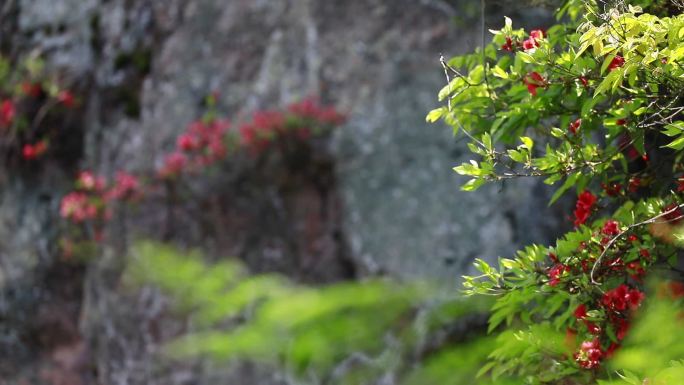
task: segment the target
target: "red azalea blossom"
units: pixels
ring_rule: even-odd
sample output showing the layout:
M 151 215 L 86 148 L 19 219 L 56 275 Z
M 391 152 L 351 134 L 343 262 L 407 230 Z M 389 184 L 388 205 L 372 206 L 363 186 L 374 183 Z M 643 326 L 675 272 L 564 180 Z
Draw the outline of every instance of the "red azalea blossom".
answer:
M 536 39 L 536 40 L 543 39 L 545 34 L 544 34 L 543 30 L 537 29 L 538 30 L 534 30 L 530 31 L 530 37 Z
M 630 289 L 626 284 L 622 284 L 616 288 L 605 293 L 602 298 L 602 304 L 609 310 L 620 312 L 624 311 L 628 307 L 631 309 L 637 309 L 644 298 L 644 294 L 637 289 Z
M 176 176 L 184 169 L 187 164 L 187 159 L 185 155 L 179 152 L 174 152 L 166 157 L 164 161 L 164 165 L 158 171 L 158 176 L 161 178 L 167 178 Z
M 125 171 L 117 171 L 114 185 L 107 194 L 106 198 L 111 199 L 124 199 L 133 198 L 140 194 L 140 183 L 137 177 Z
M 560 263 L 559 262 L 559 261 L 555 253 L 549 253 L 549 255 L 548 255 L 552 262 L 554 262 L 556 264 Z
M 618 340 L 623 340 L 625 336 L 626 336 L 630 326 L 629 322 L 626 319 L 622 318 L 616 318 L 613 323 L 615 327 L 616 333 L 615 333 Z
M 523 41 L 523 49 L 526 51 L 532 50 L 533 49 L 539 47 L 539 42 L 538 42 L 533 38 L 531 37 Z
M 560 284 L 560 278 L 565 272 L 569 272 L 570 270 L 571 269 L 567 266 L 562 264 L 556 264 L 550 269 L 548 274 L 549 278 L 549 280 L 548 284 L 551 286 L 556 286 L 559 282 Z
M 46 140 L 42 140 L 35 144 L 25 144 L 22 149 L 22 155 L 25 160 L 34 160 L 38 158 L 44 154 L 47 150 L 48 144 Z
M 684 283 L 675 281 L 673 281 L 666 284 L 666 285 L 669 296 L 674 299 L 684 297 Z
M 528 92 L 533 96 L 537 96 L 537 87 L 546 87 L 548 84 L 546 80 L 539 73 L 535 72 L 531 72 L 526 75 L 523 79 L 523 83 L 527 86 Z
M 298 118 L 314 120 L 327 125 L 339 125 L 344 123 L 346 119 L 344 115 L 340 113 L 333 107 L 323 106 L 314 98 L 308 98 L 296 103 L 290 104 L 287 108 L 287 110 Z
M 105 186 L 105 181 L 103 177 L 99 176 L 95 176 L 92 172 L 88 171 L 83 171 L 79 173 L 77 180 L 77 184 L 78 188 L 85 190 L 92 191 L 102 191 Z
M 60 214 L 63 218 L 72 220 L 75 222 L 83 222 L 84 220 L 93 219 L 97 216 L 98 212 L 97 206 L 93 204 L 85 193 L 81 192 L 72 192 L 63 197 L 60 206 Z
M 194 136 L 188 133 L 180 135 L 177 139 L 177 146 L 180 150 L 187 151 L 191 151 L 195 150 L 199 147 L 199 143 Z
M 607 196 L 614 197 L 619 196 L 622 189 L 622 185 L 619 183 L 612 183 L 606 184 L 602 183 L 601 185 L 603 189 Z
M 574 358 L 582 368 L 587 369 L 591 369 L 598 366 L 604 354 L 600 347 L 600 343 L 598 339 L 595 339 L 591 341 L 586 341 L 581 344 L 579 351 L 575 354 Z
M 8 99 L 1 102 L 0 105 L 0 126 L 9 126 L 13 121 L 16 113 L 16 109 L 14 103 Z
M 542 30 L 532 30 L 530 33 L 530 37 L 524 41 L 523 42 L 523 49 L 526 51 L 539 47 L 539 42 L 537 41 L 543 38 L 544 38 L 544 34 Z
M 40 83 L 24 82 L 21 85 L 22 92 L 26 95 L 31 97 L 36 98 L 40 97 L 43 91 Z
M 593 335 L 597 335 L 601 334 L 602 328 L 593 322 L 587 321 L 585 319 L 584 323 L 587 328 L 588 332 Z
M 602 233 L 609 236 L 613 236 L 618 235 L 620 231 L 619 228 L 619 224 L 617 221 L 613 220 L 610 220 L 606 221 L 602 229 Z
M 642 184 L 642 180 L 640 178 L 636 177 L 631 177 L 628 184 L 628 190 L 631 192 L 636 192 L 640 188 Z
M 583 119 L 579 118 L 569 124 L 569 130 L 572 134 L 576 134 L 580 127 Z
M 609 71 L 612 71 L 623 66 L 625 62 L 625 60 L 622 56 L 618 55 L 616 55 L 611 61 L 609 65 L 608 66 Z
M 645 272 L 645 271 L 641 265 L 638 261 L 632 261 L 626 265 L 627 269 L 629 269 L 630 273 L 630 276 L 634 279 L 639 280 L 644 276 Z
M 510 36 L 507 36 L 506 39 L 506 43 L 501 46 L 501 49 L 509 52 L 513 52 L 514 51 L 514 47 L 513 42 Z
M 575 220 L 574 222 L 575 226 L 578 226 L 585 223 L 590 215 L 593 207 L 596 202 L 597 197 L 589 191 L 584 191 L 579 195 L 574 212 Z
M 68 108 L 71 108 L 75 106 L 75 99 L 73 95 L 70 91 L 66 90 L 63 90 L 58 94 L 57 99 L 58 101 Z

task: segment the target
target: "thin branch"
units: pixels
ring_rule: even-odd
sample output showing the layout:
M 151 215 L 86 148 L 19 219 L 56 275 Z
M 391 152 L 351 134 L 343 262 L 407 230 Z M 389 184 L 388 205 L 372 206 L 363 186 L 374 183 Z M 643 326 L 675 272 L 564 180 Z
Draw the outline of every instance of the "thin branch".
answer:
M 680 204 L 666 211 L 647 220 L 633 224 L 629 226 L 624 230 L 619 233 L 610 240 L 606 245 L 603 251 L 598 258 L 594 264 L 591 271 L 590 275 L 591 283 L 595 284 L 600 286 L 601 284 L 595 280 L 594 275 L 597 268 L 600 264 L 603 258 L 614 243 L 627 232 L 636 227 L 654 223 L 664 223 L 676 221 L 684 217 L 684 215 L 671 219 L 662 222 L 658 222 L 658 219 L 673 213 L 679 209 L 684 208 L 684 204 Z

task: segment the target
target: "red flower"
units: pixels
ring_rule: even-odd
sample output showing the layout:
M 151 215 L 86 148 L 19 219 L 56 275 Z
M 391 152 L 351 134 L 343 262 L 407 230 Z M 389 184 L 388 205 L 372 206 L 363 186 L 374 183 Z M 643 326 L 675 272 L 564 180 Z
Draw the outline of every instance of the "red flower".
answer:
M 602 303 L 607 309 L 619 312 L 624 311 L 627 307 L 627 303 L 628 287 L 623 284 L 612 290 L 605 293 L 602 298 Z
M 35 160 L 46 152 L 48 147 L 48 144 L 46 140 L 42 140 L 35 144 L 24 144 L 22 151 L 22 155 L 25 160 Z
M 177 148 L 183 151 L 191 151 L 196 150 L 199 146 L 199 142 L 195 136 L 187 133 L 180 135 L 177 139 Z
M 530 33 L 530 37 L 537 40 L 545 38 L 544 37 L 544 33 L 542 30 L 538 29 L 536 30 L 532 30 Z
M 105 181 L 103 177 L 99 176 L 95 176 L 92 172 L 88 171 L 83 171 L 79 173 L 76 183 L 78 188 L 89 191 L 102 191 L 105 186 Z
M 581 344 L 579 351 L 575 354 L 574 358 L 582 368 L 591 369 L 598 366 L 604 354 L 600 347 L 600 343 L 598 339 L 595 339 L 591 341 L 586 341 Z
M 630 242 L 634 242 L 638 241 L 638 237 L 636 235 L 632 234 L 631 233 L 628 237 L 628 241 Z
M 552 262 L 556 263 L 557 265 L 559 262 L 558 258 L 555 253 L 549 253 L 549 255 L 548 255 Z
M 612 71 L 623 66 L 625 62 L 625 60 L 622 56 L 618 55 L 616 55 L 611 61 L 607 68 L 611 71 Z
M 569 130 L 572 134 L 576 134 L 580 127 L 582 122 L 581 118 L 577 118 L 573 123 L 572 121 L 569 125 Z
M 645 271 L 641 265 L 638 261 L 633 261 L 629 263 L 626 266 L 629 271 L 632 278 L 636 280 L 640 280 L 643 276 L 645 273 Z
M 542 30 L 534 30 L 530 32 L 530 37 L 524 41 L 523 42 L 523 49 L 526 51 L 533 49 L 540 46 L 538 45 L 540 45 L 538 41 L 544 37 L 544 34 Z
M 21 85 L 22 92 L 26 95 L 31 97 L 36 98 L 40 97 L 43 91 L 40 83 L 23 82 Z
M 618 235 L 620 231 L 619 228 L 619 224 L 617 221 L 613 220 L 610 220 L 606 221 L 602 229 L 602 233 L 609 236 L 614 236 Z
M 0 126 L 9 126 L 13 121 L 16 113 L 16 109 L 14 103 L 8 99 L 1 102 L 0 105 Z
M 677 299 L 675 298 L 679 298 L 684 297 L 684 283 L 673 281 L 668 284 L 668 288 L 670 292 L 671 297 Z
M 581 76 L 578 78 L 580 82 L 581 82 L 584 87 L 587 87 L 588 85 L 588 81 L 586 77 L 582 76 Z
M 642 180 L 640 178 L 636 177 L 631 177 L 628 184 L 628 190 L 631 192 L 636 192 L 640 188 L 642 184 Z
M 569 267 L 562 264 L 556 264 L 550 269 L 548 274 L 549 276 L 549 280 L 548 284 L 551 286 L 556 286 L 559 282 L 560 284 L 560 278 L 565 272 L 569 272 Z
M 179 152 L 174 152 L 166 157 L 164 161 L 164 165 L 158 170 L 158 176 L 162 178 L 176 177 L 185 167 L 187 163 L 187 159 L 185 155 Z
M 575 226 L 578 226 L 585 223 L 590 215 L 593 207 L 596 202 L 597 198 L 589 191 L 584 191 L 579 195 L 574 212 L 575 220 L 574 222 Z
M 80 222 L 97 217 L 98 211 L 97 206 L 91 202 L 86 194 L 82 192 L 73 192 L 64 196 L 60 204 L 60 215 L 66 219 L 70 219 L 75 222 Z
M 539 43 L 533 38 L 531 37 L 523 41 L 523 49 L 526 51 L 531 50 L 537 47 L 539 47 Z
M 509 52 L 513 52 L 514 51 L 514 47 L 513 42 L 510 36 L 507 36 L 506 39 L 506 43 L 501 46 L 501 49 Z
M 620 195 L 621 190 L 622 188 L 621 184 L 617 183 L 604 184 L 602 183 L 601 185 L 606 195 L 613 197 Z
M 584 323 L 587 328 L 588 332 L 593 335 L 599 335 L 601 332 L 601 327 L 592 322 L 588 321 L 585 320 Z
M 614 324 L 616 331 L 616 336 L 619 340 L 623 340 L 627 333 L 629 329 L 630 325 L 628 321 L 626 319 L 622 318 L 616 318 L 614 322 Z
M 633 290 L 630 290 L 626 298 L 631 309 L 635 309 L 640 306 L 641 303 L 645 297 L 644 293 L 636 289 L 631 289 Z
M 75 105 L 75 99 L 73 95 L 70 91 L 66 90 L 62 90 L 57 96 L 57 100 L 62 103 L 65 107 L 70 108 L 74 107 Z
M 575 309 L 574 314 L 575 318 L 576 318 L 579 320 L 584 319 L 587 315 L 587 311 L 586 306 L 585 304 L 581 304 Z
M 536 96 L 538 87 L 546 87 L 548 84 L 546 80 L 539 73 L 535 72 L 531 72 L 526 75 L 523 79 L 523 83 L 527 86 L 528 91 L 532 96 Z
M 109 191 L 106 197 L 109 199 L 130 199 L 140 195 L 140 183 L 137 177 L 125 171 L 117 171 L 115 179 L 115 185 Z
M 626 125 L 627 121 L 626 119 L 621 118 L 616 120 L 616 125 L 621 126 L 622 126 Z
M 637 289 L 630 289 L 626 284 L 622 284 L 616 288 L 605 293 L 602 298 L 602 304 L 609 310 L 617 312 L 621 312 L 627 309 L 628 305 L 632 309 L 636 309 L 640 304 L 644 298 L 644 294 Z

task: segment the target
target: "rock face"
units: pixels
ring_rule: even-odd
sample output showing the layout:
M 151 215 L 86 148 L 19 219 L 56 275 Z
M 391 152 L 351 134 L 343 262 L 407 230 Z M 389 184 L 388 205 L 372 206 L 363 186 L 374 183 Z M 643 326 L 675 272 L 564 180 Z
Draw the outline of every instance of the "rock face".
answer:
M 313 94 L 349 113 L 349 122 L 330 139 L 310 150 L 313 168 L 292 170 L 267 165 L 265 175 L 278 177 L 285 169 L 298 183 L 286 182 L 245 195 L 236 179 L 239 163 L 199 190 L 201 198 L 187 215 L 176 218 L 185 229 L 172 238 L 183 245 L 202 245 L 221 255 L 238 255 L 257 271 L 280 271 L 306 281 L 321 282 L 370 274 L 388 274 L 411 277 L 438 277 L 450 287 L 468 270 L 472 259 L 508 255 L 529 241 L 546 242 L 567 219 L 545 208 L 549 192 L 536 183 L 526 181 L 485 188 L 473 195 L 459 192 L 462 181 L 450 169 L 468 156 L 462 141 L 452 137 L 447 128 L 424 123 L 425 112 L 436 106 L 436 93 L 445 81 L 438 60 L 440 53 L 451 55 L 473 49 L 480 37 L 471 5 L 439 0 L 362 0 L 345 2 L 318 0 L 135 0 L 11 0 L 0 5 L 0 48 L 14 56 L 40 51 L 55 70 L 83 95 L 83 158 L 80 166 L 111 174 L 120 168 L 149 173 L 188 123 L 201 114 L 204 95 L 219 92 L 219 110 L 238 121 L 255 109 L 275 107 Z M 60 297 L 71 305 L 61 312 L 65 341 L 31 345 L 15 366 L 0 364 L 0 378 L 27 378 L 18 370 L 45 351 L 51 356 L 37 365 L 48 367 L 44 379 L 56 385 L 63 376 L 71 384 L 90 383 L 78 360 L 90 354 L 99 384 L 191 384 L 201 371 L 193 366 L 160 376 L 152 353 L 167 336 L 149 334 L 163 316 L 163 301 L 150 293 L 120 293 L 116 256 L 103 257 L 83 271 L 75 266 L 65 273 L 50 248 L 59 193 L 68 187 L 69 166 L 49 172 L 53 179 L 30 189 L 23 180 L 11 180 L 2 190 L 0 204 L 0 321 L 15 310 L 37 305 L 48 314 L 58 291 L 43 279 L 63 275 L 78 283 Z M 132 216 L 125 225 L 131 236 L 158 236 L 164 210 L 159 214 Z M 0 329 L 0 352 L 32 343 L 13 331 Z M 256 371 L 252 383 L 268 383 Z M 21 331 L 22 319 L 13 319 L 11 325 Z M 41 199 L 39 189 L 49 189 L 48 199 Z M 170 330 L 183 329 L 171 323 Z

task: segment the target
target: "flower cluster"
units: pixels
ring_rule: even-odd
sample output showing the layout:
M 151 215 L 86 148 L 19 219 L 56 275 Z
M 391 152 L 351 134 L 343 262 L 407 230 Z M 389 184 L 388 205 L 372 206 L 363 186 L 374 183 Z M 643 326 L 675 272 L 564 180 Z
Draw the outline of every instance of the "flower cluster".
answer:
M 44 139 L 34 144 L 24 144 L 22 151 L 22 155 L 25 160 L 33 160 L 39 158 L 47 151 L 48 147 L 48 140 Z
M 60 215 L 65 219 L 75 224 L 92 222 L 98 230 L 110 219 L 113 202 L 130 202 L 138 200 L 147 192 L 157 190 L 159 181 L 169 182 L 186 173 L 197 173 L 216 163 L 224 160 L 232 153 L 242 148 L 261 151 L 282 138 L 293 137 L 299 140 L 306 140 L 312 135 L 324 134 L 330 128 L 343 123 L 344 117 L 333 108 L 320 105 L 313 99 L 308 99 L 301 102 L 289 105 L 285 111 L 264 111 L 256 112 L 250 121 L 243 124 L 237 133 L 228 121 L 211 117 L 192 122 L 181 135 L 177 136 L 174 151 L 166 155 L 162 164 L 156 170 L 156 178 L 143 178 L 122 170 L 117 172 L 111 184 L 104 178 L 87 171 L 80 172 L 75 183 L 75 191 L 64 196 L 61 202 Z M 26 148 L 24 152 L 34 158 L 44 152 L 47 145 L 39 143 Z M 68 94 L 60 94 L 60 101 L 66 105 L 75 102 Z M 65 244 L 74 245 L 71 240 L 65 238 Z M 33 88 L 26 86 L 27 92 L 32 92 Z
M 540 46 L 539 41 L 545 37 L 542 30 L 537 29 L 530 31 L 529 37 L 521 42 L 517 39 L 509 35 L 505 37 L 505 43 L 500 46 L 502 50 L 510 52 L 514 52 L 519 49 L 522 48 L 523 51 L 530 51 Z
M 573 211 L 575 219 L 574 222 L 575 226 L 578 226 L 584 224 L 590 216 L 595 204 L 597 200 L 597 197 L 589 191 L 584 191 L 579 195 L 574 212 Z
M 175 152 L 167 155 L 162 166 L 157 173 L 160 178 L 164 179 L 171 178 L 176 176 L 185 170 L 195 170 L 212 165 L 218 161 L 222 160 L 227 156 L 229 141 L 228 135 L 230 126 L 230 122 L 223 120 L 214 119 L 207 121 L 197 121 L 190 124 L 184 133 L 177 137 Z
M 306 140 L 310 135 L 318 135 L 333 127 L 343 124 L 346 118 L 334 108 L 329 106 L 323 106 L 314 99 L 310 98 L 297 103 L 293 103 L 287 107 L 285 112 L 273 111 L 263 111 L 255 113 L 251 121 L 244 123 L 239 127 L 243 145 L 258 153 L 266 149 L 271 144 L 280 138 L 291 136 Z
M 185 132 L 177 137 L 175 151 L 167 155 L 157 171 L 157 176 L 161 179 L 172 179 L 184 173 L 198 171 L 226 158 L 231 152 L 244 148 L 257 155 L 262 153 L 279 140 L 290 138 L 302 141 L 314 136 L 323 134 L 331 128 L 342 124 L 346 118 L 334 108 L 322 105 L 312 98 L 291 104 L 283 111 L 258 111 L 253 114 L 251 120 L 241 123 L 237 131 L 232 129 L 229 121 L 212 119 L 194 122 L 189 125 Z
M 619 346 L 618 342 L 612 341 L 608 336 L 607 329 L 619 341 L 623 340 L 629 328 L 629 312 L 638 308 L 644 298 L 644 293 L 635 288 L 631 288 L 623 284 L 603 294 L 597 310 L 591 311 L 595 316 L 590 316 L 586 304 L 581 304 L 574 310 L 574 315 L 578 322 L 582 322 L 589 334 L 595 336 L 589 341 L 584 341 L 580 346 L 579 350 L 573 355 L 581 368 L 590 369 L 597 367 L 603 358 L 610 357 Z M 602 329 L 595 321 L 606 323 L 606 330 Z M 602 338 L 608 345 L 604 351 L 601 342 Z
M 623 226 L 615 219 L 608 219 L 602 222 L 595 223 L 590 234 L 583 236 L 583 241 L 578 242 L 574 252 L 562 259 L 552 252 L 548 255 L 552 263 L 546 272 L 548 285 L 556 289 L 572 293 L 585 292 L 580 298 L 585 299 L 574 309 L 575 327 L 568 330 L 568 336 L 574 337 L 580 334 L 586 337 L 574 354 L 574 359 L 581 368 L 588 369 L 596 368 L 604 358 L 610 357 L 627 334 L 630 324 L 631 313 L 639 307 L 645 296 L 637 287 L 642 282 L 647 270 L 655 261 L 649 249 L 655 245 L 652 237 L 642 238 L 629 227 Z M 598 197 L 588 190 L 580 193 L 574 212 L 576 225 L 585 224 L 597 204 Z M 582 278 L 587 276 L 593 281 L 607 282 L 615 286 L 598 296 L 586 292 L 586 288 L 582 289 Z M 607 197 L 620 190 L 619 186 L 603 186 Z M 677 205 L 663 208 L 663 212 L 670 214 L 678 209 Z
M 537 88 L 542 87 L 547 87 L 548 83 L 546 79 L 541 75 L 535 71 L 527 74 L 522 80 L 524 84 L 525 84 L 527 88 L 529 93 L 533 96 L 537 96 Z
M 26 161 L 35 161 L 42 158 L 48 153 L 55 131 L 42 129 L 41 123 L 49 116 L 54 119 L 54 110 L 76 107 L 77 101 L 73 94 L 48 79 L 47 75 L 34 71 L 24 71 L 24 68 L 18 68 L 8 76 L 3 77 L 0 89 L 0 135 L 4 138 L 2 150 L 7 150 L 11 153 L 17 153 Z M 0 67 L 7 66 L 7 61 L 0 56 Z M 33 59 L 26 63 L 27 68 L 32 67 L 41 67 L 33 64 Z M 39 114 L 34 114 L 39 108 L 43 112 Z
M 111 210 L 110 203 L 114 201 L 129 201 L 139 198 L 143 193 L 138 178 L 133 175 L 123 171 L 118 171 L 113 184 L 108 185 L 104 177 L 96 175 L 89 171 L 83 171 L 78 174 L 75 184 L 75 191 L 69 193 L 63 197 L 60 206 L 60 216 L 74 223 L 82 223 L 86 221 L 94 221 L 103 222 L 111 218 Z
M 522 44 L 524 50 L 527 51 L 537 48 L 540 45 L 538 41 L 544 38 L 544 34 L 542 30 L 532 30 L 528 39 L 524 40 Z

